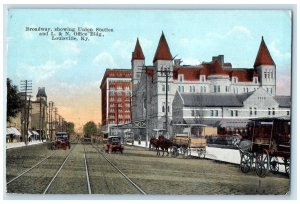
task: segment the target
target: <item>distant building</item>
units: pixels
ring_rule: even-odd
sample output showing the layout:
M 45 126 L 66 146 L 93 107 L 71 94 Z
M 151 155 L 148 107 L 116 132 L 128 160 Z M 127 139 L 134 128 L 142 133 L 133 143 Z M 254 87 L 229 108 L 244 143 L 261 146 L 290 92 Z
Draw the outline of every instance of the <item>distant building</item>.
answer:
M 131 91 L 132 93 L 131 84 L 131 69 L 107 69 L 104 75 L 100 86 L 101 94 L 101 108 L 102 114 L 101 112 L 102 118 L 102 131 L 106 132 L 110 131 L 111 127 L 121 126 L 125 124 L 131 124 Z
M 276 97 L 276 66 L 267 47 L 262 37 L 257 55 L 254 62 L 253 68 L 233 68 L 231 63 L 225 62 L 223 55 L 213 56 L 211 62 L 203 62 L 198 65 L 181 65 L 181 60 L 173 57 L 171 53 L 167 42 L 164 33 L 162 33 L 153 59 L 153 65 L 145 66 L 145 57 L 138 39 L 135 48 L 132 54 L 132 81 L 133 85 L 132 110 L 133 123 L 146 120 L 146 106 L 148 118 L 149 129 L 166 129 L 168 126 L 168 132 L 172 131 L 171 125 L 174 123 L 173 118 L 174 110 L 173 101 L 175 94 L 181 95 L 187 93 L 204 97 L 208 95 L 218 95 L 223 94 L 226 98 L 240 94 L 245 95 L 252 94 L 252 99 L 255 95 L 259 95 L 273 102 L 273 106 L 266 106 L 264 111 L 258 113 L 268 115 L 268 108 L 276 113 L 282 111 L 278 101 L 273 97 Z M 247 114 L 250 115 L 250 107 L 253 114 L 255 110 L 260 111 L 260 105 L 258 100 L 247 100 L 239 102 L 239 106 L 235 108 L 233 114 L 241 114 L 236 116 L 242 116 L 240 108 L 247 108 Z M 220 112 L 223 106 L 223 104 L 218 107 L 215 107 L 219 114 L 232 114 L 231 110 Z M 144 130 L 136 130 L 134 134 L 145 134 Z M 288 110 L 284 110 L 286 115 Z M 250 103 L 247 105 L 242 103 Z M 222 101 L 222 98 L 217 99 Z
M 38 92 L 36 96 L 36 100 L 31 102 L 32 107 L 31 116 L 31 130 L 29 135 L 32 135 L 32 137 L 36 137 L 34 139 L 48 138 L 48 116 L 47 107 L 48 109 L 47 102 L 47 96 L 45 91 L 45 87 L 38 87 Z

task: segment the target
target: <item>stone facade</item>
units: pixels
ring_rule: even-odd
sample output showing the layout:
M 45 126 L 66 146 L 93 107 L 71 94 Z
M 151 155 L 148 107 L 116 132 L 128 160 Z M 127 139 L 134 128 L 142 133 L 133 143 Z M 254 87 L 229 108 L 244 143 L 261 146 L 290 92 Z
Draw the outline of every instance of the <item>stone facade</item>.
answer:
M 218 117 L 216 118 L 229 117 L 236 112 L 238 118 L 243 117 L 247 118 L 251 107 L 259 115 L 269 117 L 268 108 L 274 109 L 277 116 L 281 110 L 284 116 L 284 112 L 290 109 L 278 110 L 279 105 L 273 97 L 276 96 L 276 66 L 268 50 L 263 38 L 262 39 L 254 64 L 253 68 L 232 68 L 231 63 L 224 62 L 224 56 L 222 55 L 212 57 L 212 61 L 193 66 L 180 65 L 181 61 L 178 59 L 173 60 L 166 38 L 162 32 L 153 61 L 153 65 L 149 66 L 145 66 L 145 58 L 140 44 L 138 40 L 134 51 L 132 55 L 132 78 L 133 86 L 132 109 L 132 121 L 146 121 L 146 102 L 147 104 L 149 129 L 165 129 L 166 111 L 168 111 L 168 131 L 171 132 L 172 115 L 177 112 L 177 102 L 172 102 L 176 93 L 184 93 L 223 94 L 227 95 L 234 94 L 252 94 L 242 107 L 235 108 L 214 107 L 214 111 L 217 116 L 210 114 L 210 109 L 206 108 L 205 114 L 209 117 Z M 144 135 L 146 131 L 137 129 L 134 133 Z M 257 97 L 265 97 L 265 101 L 259 101 Z M 166 103 L 166 91 L 168 91 L 168 100 Z M 189 113 L 182 112 L 183 118 Z M 169 77 L 165 77 L 167 73 Z M 266 96 L 261 95 L 266 93 Z

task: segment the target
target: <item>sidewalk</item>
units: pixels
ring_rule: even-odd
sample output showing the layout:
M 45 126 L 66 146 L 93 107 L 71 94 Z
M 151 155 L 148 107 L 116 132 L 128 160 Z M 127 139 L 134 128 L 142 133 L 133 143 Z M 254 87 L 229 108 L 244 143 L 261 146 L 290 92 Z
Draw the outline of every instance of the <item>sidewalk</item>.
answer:
M 16 148 L 25 146 L 25 142 L 17 142 L 13 143 L 6 143 L 6 149 Z M 41 141 L 37 140 L 38 141 L 34 141 L 28 142 L 27 146 L 32 145 L 34 145 L 42 143 Z M 43 143 L 47 142 L 45 141 L 45 139 Z
M 205 158 L 208 159 L 225 162 L 235 164 L 240 164 L 240 154 L 239 150 L 235 149 L 230 149 L 211 147 L 206 147 L 206 153 Z M 134 146 L 145 147 L 146 149 L 145 142 L 146 141 L 141 141 L 141 144 L 138 144 L 138 141 L 134 141 Z M 285 168 L 284 165 L 279 165 L 279 171 L 281 172 L 285 172 Z M 191 155 L 197 157 L 198 155 L 196 151 L 194 150 L 192 150 Z M 148 141 L 148 145 L 147 149 L 149 147 L 149 143 Z

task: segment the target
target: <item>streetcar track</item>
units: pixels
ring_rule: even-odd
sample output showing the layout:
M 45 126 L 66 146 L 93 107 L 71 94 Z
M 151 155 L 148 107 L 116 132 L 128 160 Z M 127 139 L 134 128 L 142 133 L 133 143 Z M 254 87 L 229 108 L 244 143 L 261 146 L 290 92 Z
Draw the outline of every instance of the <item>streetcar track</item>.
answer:
M 146 195 L 148 194 L 144 191 L 135 183 L 124 173 L 114 164 L 103 154 L 104 153 L 100 151 L 93 145 L 91 146 L 95 149 L 96 149 L 99 154 L 116 170 L 131 184 L 133 184 L 131 185 L 135 187 L 134 188 L 138 190 L 138 191 L 144 195 Z
M 46 194 L 49 189 L 56 178 L 60 172 L 63 167 L 70 156 L 72 152 L 75 147 L 73 147 L 69 153 L 60 167 L 54 176 L 45 189 L 43 193 L 44 194 Z
M 86 155 L 85 146 L 83 143 L 84 155 L 85 169 L 86 172 L 87 186 L 89 194 L 92 194 L 91 188 L 89 175 L 88 168 L 87 160 Z
M 38 166 L 53 155 L 55 152 L 54 152 L 47 157 L 40 161 L 30 168 L 26 170 L 22 173 L 17 176 L 6 183 L 6 185 L 7 185 L 18 179 L 24 175 L 25 174 L 32 170 Z

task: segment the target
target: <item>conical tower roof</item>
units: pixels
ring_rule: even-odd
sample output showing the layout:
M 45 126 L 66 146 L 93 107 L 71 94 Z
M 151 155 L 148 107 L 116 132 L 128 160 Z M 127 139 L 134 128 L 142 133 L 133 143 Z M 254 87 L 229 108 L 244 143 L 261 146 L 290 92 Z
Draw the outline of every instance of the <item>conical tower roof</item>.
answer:
M 261 42 L 257 55 L 254 65 L 254 67 L 256 67 L 262 65 L 275 65 L 275 64 L 266 45 L 264 41 L 263 36 Z
M 45 87 L 40 87 L 38 88 L 38 92 L 36 96 L 37 97 L 47 97 L 45 90 Z
M 138 37 L 136 43 L 135 48 L 133 53 L 132 51 L 132 61 L 135 60 L 144 60 L 145 58 L 141 47 L 139 41 Z
M 162 33 L 162 34 L 159 41 L 155 55 L 153 61 L 153 63 L 158 60 L 172 60 L 172 56 L 167 42 L 163 32 Z

